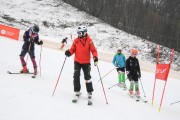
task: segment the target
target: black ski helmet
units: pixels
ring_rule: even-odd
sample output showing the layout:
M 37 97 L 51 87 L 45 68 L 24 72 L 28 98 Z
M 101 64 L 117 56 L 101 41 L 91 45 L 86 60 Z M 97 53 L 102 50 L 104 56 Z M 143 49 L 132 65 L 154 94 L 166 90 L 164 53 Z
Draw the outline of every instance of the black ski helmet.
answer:
M 35 26 L 32 27 L 32 32 L 34 33 L 38 33 L 39 31 L 39 27 L 35 25 Z

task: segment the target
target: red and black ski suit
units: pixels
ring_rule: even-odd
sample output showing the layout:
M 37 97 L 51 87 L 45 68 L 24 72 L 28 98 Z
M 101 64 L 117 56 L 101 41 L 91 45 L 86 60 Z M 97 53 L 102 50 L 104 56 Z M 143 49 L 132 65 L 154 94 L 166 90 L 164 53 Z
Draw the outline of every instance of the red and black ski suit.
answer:
M 69 51 L 71 54 L 71 55 L 75 53 L 74 64 L 74 82 L 73 80 L 74 86 L 74 90 L 75 92 L 79 92 L 81 88 L 80 81 L 80 72 L 82 67 L 82 69 L 84 73 L 84 78 L 86 82 L 86 86 L 87 92 L 93 92 L 93 88 L 91 78 L 90 72 L 91 70 L 91 63 L 90 65 L 91 54 L 89 53 L 92 53 L 93 57 L 98 57 L 97 51 L 94 45 L 92 39 L 89 37 L 88 33 L 85 37 L 81 38 L 79 38 L 79 37 L 75 39 Z
M 25 53 L 29 53 L 31 60 L 33 64 L 33 67 L 36 68 L 37 66 L 35 59 L 34 48 L 35 50 L 34 46 L 34 42 L 35 43 L 39 45 L 43 44 L 39 41 L 39 35 L 37 34 L 33 34 L 31 29 L 30 29 L 26 31 L 25 32 L 23 36 L 24 42 L 24 43 L 22 47 L 21 53 L 20 54 L 20 58 L 22 65 L 22 66 L 26 66 L 26 61 L 25 63 L 24 56 L 27 54 Z

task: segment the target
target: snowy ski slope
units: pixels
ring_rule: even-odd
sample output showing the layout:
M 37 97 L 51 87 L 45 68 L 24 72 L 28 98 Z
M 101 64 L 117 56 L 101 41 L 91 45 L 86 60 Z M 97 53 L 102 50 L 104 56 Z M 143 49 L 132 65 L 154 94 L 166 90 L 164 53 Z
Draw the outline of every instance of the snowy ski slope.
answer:
M 180 100 L 179 92 L 180 90 L 180 81 L 172 78 L 168 78 L 167 87 L 165 92 L 164 99 L 161 112 L 159 114 L 158 109 L 160 100 L 163 87 L 163 81 L 157 81 L 157 84 L 155 98 L 155 104 L 152 108 L 151 101 L 152 91 L 154 79 L 154 74 L 142 71 L 142 81 L 145 92 L 147 97 L 148 103 L 136 102 L 132 99 L 128 97 L 127 92 L 129 91 L 124 91 L 118 87 L 114 87 L 109 90 L 108 88 L 117 83 L 117 74 L 115 70 L 103 79 L 103 82 L 109 104 L 107 105 L 105 101 L 101 85 L 99 81 L 99 77 L 97 69 L 92 63 L 92 70 L 91 72 L 93 84 L 95 90 L 93 93 L 93 106 L 87 106 L 87 96 L 83 78 L 83 74 L 81 74 L 82 95 L 79 100 L 78 104 L 74 104 L 70 101 L 74 98 L 73 87 L 73 57 L 67 58 L 64 68 L 62 72 L 60 80 L 54 97 L 52 97 L 52 93 L 65 57 L 64 52 L 51 49 L 43 47 L 42 54 L 41 64 L 42 68 L 42 75 L 40 78 L 39 74 L 36 79 L 31 78 L 31 75 L 11 75 L 7 74 L 7 70 L 14 72 L 20 71 L 21 67 L 19 56 L 23 42 L 19 42 L 9 39 L 0 36 L 0 53 L 1 57 L 0 62 L 0 120 L 130 120 L 134 119 L 143 120 L 180 120 L 180 103 L 170 105 L 170 103 Z M 104 75 L 114 67 L 110 62 L 99 61 L 99 68 L 102 76 Z M 36 45 L 36 60 L 39 67 L 40 47 Z M 28 63 L 28 68 L 33 72 L 32 64 L 29 58 Z M 141 95 L 143 98 L 143 93 L 141 88 Z M 130 82 L 126 81 L 128 87 Z

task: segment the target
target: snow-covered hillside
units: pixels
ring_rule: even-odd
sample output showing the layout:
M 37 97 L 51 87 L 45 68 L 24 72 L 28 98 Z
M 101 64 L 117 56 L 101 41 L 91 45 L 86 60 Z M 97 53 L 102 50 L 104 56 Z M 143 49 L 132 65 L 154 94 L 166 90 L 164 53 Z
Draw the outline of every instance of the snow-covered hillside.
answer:
M 140 53 L 138 57 L 142 60 L 151 62 L 155 62 L 156 51 L 157 45 L 148 41 L 146 41 L 136 36 L 127 33 L 117 29 L 107 24 L 102 21 L 83 12 L 65 3 L 60 0 L 28 0 L 24 1 L 20 0 L 1 0 L 0 15 L 0 23 L 16 27 L 21 29 L 26 30 L 31 26 L 35 24 L 39 25 L 41 30 L 40 34 L 47 36 L 53 37 L 59 39 L 59 42 L 65 37 L 72 34 L 74 39 L 76 36 L 76 30 L 79 25 L 88 25 L 88 32 L 93 39 L 96 45 L 99 50 L 115 52 L 117 48 L 122 47 L 124 54 L 128 55 L 131 48 L 134 47 L 138 48 Z M 180 70 L 180 55 L 176 51 L 172 66 L 176 70 Z M 169 56 L 171 50 L 164 47 L 162 49 L 163 55 L 161 56 L 163 61 L 168 62 Z M 68 40 L 71 42 L 71 39 Z
M 180 98 L 178 95 L 178 91 L 180 91 L 180 81 L 176 79 L 168 78 L 168 80 L 161 112 L 158 114 L 158 108 L 160 100 L 164 82 L 158 80 L 157 83 L 155 98 L 155 104 L 152 108 L 151 101 L 152 91 L 154 79 L 154 75 L 153 74 L 142 71 L 142 81 L 146 96 L 147 96 L 148 103 L 136 102 L 127 95 L 128 91 L 124 91 L 116 86 L 109 90 L 108 88 L 117 83 L 117 74 L 115 70 L 103 79 L 103 81 L 109 105 L 107 105 L 105 101 L 101 85 L 99 81 L 99 75 L 96 67 L 92 63 L 92 70 L 91 72 L 93 84 L 95 90 L 93 93 L 93 106 L 87 106 L 87 95 L 85 85 L 84 86 L 83 74 L 81 75 L 82 95 L 76 105 L 70 101 L 74 98 L 73 87 L 73 57 L 67 58 L 63 69 L 55 95 L 52 98 L 52 93 L 65 57 L 64 52 L 58 51 L 43 47 L 42 52 L 41 67 L 42 65 L 42 75 L 40 78 L 39 74 L 36 79 L 31 78 L 31 75 L 13 75 L 7 74 L 7 70 L 14 72 L 18 72 L 21 68 L 19 56 L 23 42 L 19 42 L 9 39 L 0 36 L 0 56 L 1 54 L 0 65 L 0 120 L 121 120 L 130 120 L 134 119 L 143 120 L 180 120 L 180 103 L 170 105 L 170 103 L 180 100 Z M 112 64 L 107 62 L 99 61 L 99 67 L 101 75 L 103 76 L 114 67 Z M 36 45 L 36 57 L 37 63 L 39 63 L 40 53 L 40 47 Z M 28 59 L 28 67 L 31 71 L 33 70 L 31 61 Z M 140 90 L 142 98 L 144 98 L 142 89 Z M 126 80 L 127 86 L 129 86 L 129 82 Z

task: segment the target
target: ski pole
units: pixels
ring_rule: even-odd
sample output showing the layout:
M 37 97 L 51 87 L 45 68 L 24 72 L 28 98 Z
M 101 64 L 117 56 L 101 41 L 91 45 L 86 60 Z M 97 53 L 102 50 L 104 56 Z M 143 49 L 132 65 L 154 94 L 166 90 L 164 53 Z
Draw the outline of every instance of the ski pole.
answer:
M 115 86 L 119 85 L 121 83 L 117 83 L 108 88 L 109 89 L 110 89 Z M 126 80 L 128 79 L 127 77 Z
M 180 101 L 177 101 L 170 104 L 171 105 L 172 105 L 180 102 Z
M 59 81 L 63 68 L 67 57 L 66 55 L 64 62 L 63 61 L 63 66 L 62 67 L 59 75 L 54 89 L 52 96 L 54 95 L 55 91 Z
M 142 83 L 141 79 L 139 79 L 141 84 L 144 96 L 145 97 L 146 97 L 144 89 Z
M 101 84 L 103 89 L 104 97 L 105 95 L 106 104 L 108 104 L 107 98 L 106 95 L 103 84 L 102 80 L 98 66 L 97 67 L 98 71 L 101 82 Z
M 119 84 L 120 83 L 117 83 L 112 86 L 107 89 L 110 89 Z
M 31 40 L 30 43 L 28 50 L 28 54 L 29 54 L 32 42 L 31 44 Z M 27 54 L 26 65 L 27 65 L 28 60 L 28 56 Z
M 106 74 L 101 78 L 103 79 L 105 77 L 115 69 L 115 67 Z M 100 81 L 99 79 L 98 83 Z
M 40 56 L 39 62 L 40 74 L 40 78 L 41 76 L 41 60 L 42 50 L 42 46 L 41 44 Z

